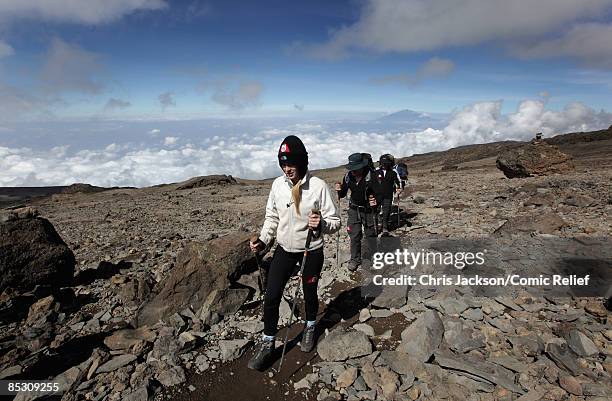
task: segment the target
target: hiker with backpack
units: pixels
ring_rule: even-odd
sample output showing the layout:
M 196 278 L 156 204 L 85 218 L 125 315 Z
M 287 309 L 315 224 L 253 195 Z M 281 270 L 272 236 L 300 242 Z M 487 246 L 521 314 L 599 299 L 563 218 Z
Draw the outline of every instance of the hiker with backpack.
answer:
M 250 242 L 251 250 L 255 252 L 261 251 L 276 238 L 277 244 L 268 272 L 264 304 L 264 330 L 261 346 L 248 364 L 250 369 L 262 370 L 270 363 L 274 349 L 279 317 L 279 309 L 284 288 L 291 277 L 300 271 L 300 263 L 303 262 L 301 282 L 304 296 L 306 320 L 301 342 L 301 351 L 310 352 L 315 346 L 315 324 L 319 302 L 317 292 L 317 287 L 324 260 L 323 250 L 324 242 L 323 234 L 331 234 L 340 229 L 340 219 L 327 184 L 322 179 L 312 176 L 308 169 L 308 154 L 304 145 L 298 137 L 291 135 L 284 139 L 278 151 L 278 162 L 284 174 L 274 180 L 268 199 L 264 223 L 259 238 Z M 311 242 L 306 250 L 307 238 Z
M 335 186 L 339 198 L 345 197 L 348 191 L 351 190 L 348 213 L 347 228 L 350 239 L 350 247 L 351 257 L 348 264 L 348 269 L 355 272 L 362 263 L 361 252 L 361 239 L 365 233 L 368 252 L 365 257 L 370 260 L 372 255 L 376 250 L 376 226 L 377 202 L 375 196 L 375 182 L 371 159 L 368 154 L 354 153 L 348 157 L 347 172 L 342 183 L 338 182 Z
M 402 191 L 404 190 L 407 183 L 408 177 L 408 169 L 406 163 L 401 162 L 396 164 L 393 168 L 393 169 L 396 173 L 400 181 Z
M 381 222 L 382 236 L 389 236 L 389 217 L 391 213 L 392 204 L 395 194 L 401 192 L 401 183 L 396 173 L 393 169 L 395 161 L 392 155 L 388 154 L 383 154 L 379 160 L 379 167 L 376 171 L 376 176 L 378 183 L 376 196 L 377 200 L 381 207 Z

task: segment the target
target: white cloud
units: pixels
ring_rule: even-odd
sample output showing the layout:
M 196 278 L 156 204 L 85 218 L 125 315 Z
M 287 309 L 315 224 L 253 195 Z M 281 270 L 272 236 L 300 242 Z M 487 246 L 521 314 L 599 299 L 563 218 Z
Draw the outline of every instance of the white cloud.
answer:
M 153 136 L 157 135 L 158 134 L 161 132 L 159 129 L 153 129 L 148 132 L 148 133 Z
M 588 23 L 574 26 L 561 37 L 534 43 L 535 44 L 519 44 L 514 46 L 512 52 L 520 57 L 527 58 L 535 58 L 568 57 L 577 59 L 588 67 L 603 68 L 612 69 L 612 24 Z
M 164 0 L 17 0 L 5 0 L 0 2 L 0 20 L 9 21 L 20 19 L 32 19 L 56 22 L 66 22 L 90 25 L 97 25 L 111 22 L 136 11 L 159 10 L 168 6 Z
M 164 92 L 158 96 L 158 100 L 161 106 L 163 112 L 167 108 L 172 106 L 176 106 L 176 102 L 174 99 L 174 94 L 171 92 Z
M 367 0 L 364 4 L 360 18 L 354 24 L 342 27 L 332 32 L 329 41 L 323 44 L 311 46 L 295 43 L 293 51 L 307 52 L 312 56 L 331 59 L 344 57 L 356 50 L 364 50 L 376 52 L 415 52 L 462 46 L 468 46 L 494 42 L 509 44 L 542 42 L 544 47 L 538 53 L 553 55 L 569 55 L 591 59 L 594 54 L 588 50 L 580 50 L 571 45 L 571 50 L 556 42 L 547 45 L 547 35 L 554 35 L 579 23 L 599 18 L 612 8 L 612 0 L 539 0 L 535 2 L 527 0 L 456 0 L 451 2 L 439 0 Z M 608 47 L 603 43 L 609 36 L 607 29 L 590 27 L 591 32 L 585 33 L 588 28 L 584 27 L 577 32 L 569 33 L 571 37 L 592 37 L 597 33 L 605 35 L 596 39 L 597 47 Z
M 9 44 L 2 40 L 0 40 L 0 59 L 11 56 L 14 54 L 14 50 Z
M 168 136 L 164 138 L 164 145 L 166 146 L 170 146 L 174 145 L 178 142 L 179 138 L 177 137 L 172 136 Z
M 411 85 L 416 85 L 427 79 L 442 78 L 447 76 L 454 70 L 455 66 L 451 60 L 435 57 L 422 64 L 415 73 L 404 73 L 374 78 L 370 80 L 373 83 L 379 84 L 398 83 L 413 86 Z
M 105 105 L 104 108 L 105 111 L 110 111 L 110 112 L 118 110 L 122 110 L 127 108 L 131 106 L 130 102 L 115 98 L 110 98 Z
M 101 92 L 104 86 L 100 79 L 100 75 L 102 68 L 99 62 L 99 56 L 96 54 L 83 49 L 77 45 L 70 44 L 58 38 L 54 38 L 51 42 L 50 46 L 40 73 L 40 80 L 45 90 L 51 93 L 71 92 L 73 91 L 82 92 L 90 94 L 96 94 Z
M 168 149 L 161 148 L 131 149 L 126 145 L 112 144 L 99 150 L 82 150 L 70 155 L 67 147 L 59 147 L 47 152 L 34 151 L 30 149 L 0 147 L 0 186 L 59 185 L 83 182 L 104 186 L 148 186 L 166 182 L 178 182 L 194 176 L 208 174 L 229 174 L 245 178 L 262 178 L 280 175 L 276 154 L 280 142 L 286 135 L 295 134 L 303 140 L 309 152 L 311 169 L 342 165 L 350 153 L 367 151 L 376 156 L 385 153 L 401 156 L 442 150 L 462 145 L 512 139 L 529 141 L 538 131 L 548 136 L 560 133 L 607 128 L 612 120 L 612 113 L 597 112 L 579 103 L 568 104 L 562 111 L 547 110 L 542 100 L 522 101 L 515 113 L 505 116 L 501 114 L 502 101 L 476 103 L 466 107 L 454 115 L 447 126 L 440 130 L 430 128 L 419 132 L 392 133 L 388 132 L 356 132 L 328 130 L 324 125 L 316 124 L 293 125 L 281 128 L 273 128 L 246 135 L 231 135 L 209 138 L 205 145 L 186 144 Z M 165 137 L 164 146 L 177 145 L 178 137 Z

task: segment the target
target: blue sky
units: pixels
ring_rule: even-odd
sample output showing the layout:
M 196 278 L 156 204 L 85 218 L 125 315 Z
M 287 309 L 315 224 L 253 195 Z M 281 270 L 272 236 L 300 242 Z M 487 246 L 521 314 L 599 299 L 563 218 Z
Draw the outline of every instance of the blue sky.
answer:
M 160 116 L 168 114 L 217 114 L 291 110 L 296 103 L 312 110 L 398 111 L 405 108 L 433 112 L 449 112 L 468 103 L 494 99 L 505 99 L 504 110 L 512 110 L 521 100 L 549 94 L 548 106 L 557 110 L 569 102 L 580 101 L 596 109 L 612 109 L 611 2 L 602 0 L 525 2 L 507 2 L 524 9 L 509 18 L 533 20 L 522 28 L 533 33 L 521 35 L 512 30 L 513 20 L 494 34 L 495 27 L 475 27 L 453 43 L 449 15 L 436 18 L 436 10 L 426 10 L 425 1 L 314 1 L 302 2 L 270 1 L 174 1 L 150 0 L 114 1 L 110 17 L 100 1 L 55 0 L 42 6 L 35 0 L 19 0 L 0 6 L 0 39 L 8 51 L 2 52 L 2 82 L 40 101 L 39 109 L 20 111 L 25 119 L 36 117 L 42 106 L 56 116 L 86 117 L 105 110 L 106 114 Z M 39 92 L 40 67 L 49 61 L 62 46 L 66 62 L 82 68 L 81 82 L 70 85 L 70 77 L 52 93 L 65 102 L 59 105 Z M 440 9 L 451 14 L 451 3 L 465 3 L 465 15 L 457 15 L 455 25 L 466 24 L 477 18 L 478 1 L 441 2 Z M 419 71 L 433 58 L 446 61 L 446 69 L 417 77 Z M 582 46 L 572 43 L 572 32 L 589 24 L 598 24 L 593 32 L 579 36 Z M 170 92 L 175 103 L 162 111 L 158 95 Z M 422 26 L 433 26 L 440 37 L 422 40 Z M 216 86 L 224 86 L 228 99 L 211 99 Z M 555 3 L 564 3 L 558 16 L 550 17 L 548 8 Z M 120 99 L 125 105 L 103 110 L 109 99 Z M 394 14 L 413 13 L 398 21 L 389 21 L 387 14 Z M 244 82 L 254 85 L 241 97 L 236 93 Z M 496 14 L 483 17 L 503 20 L 504 6 Z M 415 20 L 413 31 L 401 26 Z M 370 43 L 363 43 L 365 35 L 377 38 Z M 397 43 L 404 32 L 406 46 Z M 375 80 L 395 76 L 384 84 Z M 97 83 L 96 88 L 86 88 L 89 81 Z M 402 81 L 400 77 L 414 77 L 412 82 Z M 591 53 L 581 47 L 595 47 Z M 393 4 L 399 11 L 387 10 Z M 64 10 L 76 6 L 76 12 Z
M 486 137 L 463 132 L 465 141 L 494 139 L 500 131 L 508 138 L 529 126 L 553 134 L 569 130 L 607 127 L 612 104 L 612 0 L 458 0 L 454 1 L 398 0 L 276 1 L 156 0 L 7 0 L 0 2 L 0 147 L 13 150 L 23 146 L 36 152 L 66 146 L 67 153 L 102 148 L 115 144 L 128 153 L 137 149 L 200 144 L 217 130 L 225 136 L 242 134 L 230 122 L 253 118 L 273 120 L 251 124 L 252 136 L 272 127 L 283 133 L 297 123 L 301 126 L 352 117 L 362 120 L 405 109 L 448 115 L 441 126 L 411 126 L 405 130 L 450 129 L 452 119 L 466 110 L 477 113 L 478 129 L 492 129 Z M 352 128 L 358 131 L 397 131 L 398 127 L 354 126 L 345 121 L 346 125 L 325 125 L 324 132 Z M 168 125 L 157 143 L 146 133 L 157 128 L 157 121 L 193 120 L 192 125 Z M 4 183 L 23 183 L 25 170 L 14 171 Z M 96 121 L 124 121 L 111 127 Z M 225 119 L 224 128 L 208 119 Z M 457 142 L 452 140 L 435 146 L 444 147 Z M 66 132 L 84 132 L 79 138 Z

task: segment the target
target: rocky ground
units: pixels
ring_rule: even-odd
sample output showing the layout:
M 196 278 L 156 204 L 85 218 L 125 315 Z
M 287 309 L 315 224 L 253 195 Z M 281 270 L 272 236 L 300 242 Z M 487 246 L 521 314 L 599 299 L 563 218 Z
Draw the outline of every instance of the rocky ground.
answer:
M 278 361 L 264 374 L 245 368 L 263 329 L 257 265 L 245 248 L 250 234 L 259 231 L 271 181 L 235 180 L 224 176 L 199 178 L 184 183 L 145 188 L 60 193 L 27 203 L 50 222 L 76 258 L 74 283 L 61 289 L 41 283 L 26 292 L 6 285 L 0 298 L 0 379 L 51 379 L 62 384 L 64 394 L 54 398 L 69 400 L 237 400 L 325 399 L 370 400 L 609 400 L 612 396 L 612 327 L 605 304 L 611 284 L 612 132 L 570 135 L 553 143 L 574 159 L 568 169 L 533 177 L 508 179 L 495 165 L 498 154 L 526 145 L 514 142 L 473 146 L 408 158 L 410 186 L 401 199 L 399 220 L 390 237 L 379 241 L 386 251 L 402 249 L 453 251 L 487 249 L 489 274 L 591 274 L 595 280 L 590 292 L 565 288 L 556 292 L 525 286 L 491 288 L 425 285 L 380 290 L 368 285 L 373 272 L 365 268 L 351 274 L 343 263 L 348 257 L 348 238 L 344 230 L 339 237 L 339 261 L 336 257 L 336 235 L 326 241 L 326 261 L 320 284 L 320 338 L 316 352 L 304 355 L 297 346 L 301 323 L 292 324 L 287 357 L 279 373 Z M 285 291 L 289 299 L 281 305 L 281 322 L 288 323 L 291 295 L 298 282 L 294 279 Z M 316 172 L 329 183 L 342 179 L 343 168 Z M 33 212 L 21 212 L 5 219 L 7 225 L 32 218 Z M 457 272 L 423 264 L 418 271 L 434 274 Z M 20 394 L 15 399 L 35 399 L 31 394 Z M 344 222 L 346 202 L 341 202 Z

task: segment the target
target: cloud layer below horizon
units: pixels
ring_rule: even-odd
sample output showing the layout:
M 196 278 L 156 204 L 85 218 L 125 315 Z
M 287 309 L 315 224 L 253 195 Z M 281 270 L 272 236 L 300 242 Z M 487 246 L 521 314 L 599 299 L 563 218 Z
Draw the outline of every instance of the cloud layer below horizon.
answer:
M 129 143 L 111 143 L 99 149 L 84 149 L 71 153 L 68 145 L 55 147 L 46 151 L 0 146 L 0 186 L 35 186 L 68 185 L 78 181 L 101 186 L 146 186 L 181 181 L 194 176 L 213 174 L 229 174 L 243 178 L 259 179 L 277 176 L 280 172 L 275 153 L 281 140 L 292 133 L 303 139 L 310 155 L 310 168 L 315 169 L 342 165 L 350 153 L 367 151 L 376 157 L 383 153 L 391 153 L 397 156 L 403 156 L 447 149 L 463 145 L 504 140 L 529 140 L 537 131 L 549 136 L 560 133 L 605 129 L 612 124 L 612 114 L 602 111 L 598 112 L 580 103 L 570 103 L 561 111 L 547 110 L 545 102 L 540 100 L 524 100 L 515 112 L 508 115 L 501 115 L 502 101 L 475 103 L 454 114 L 443 129 L 428 128 L 420 131 L 392 132 L 382 129 L 375 132 L 337 130 L 324 124 L 292 124 L 233 135 L 208 137 L 197 145 L 177 134 L 170 136 L 156 132 L 142 133 L 149 137 L 149 147 L 132 148 Z

